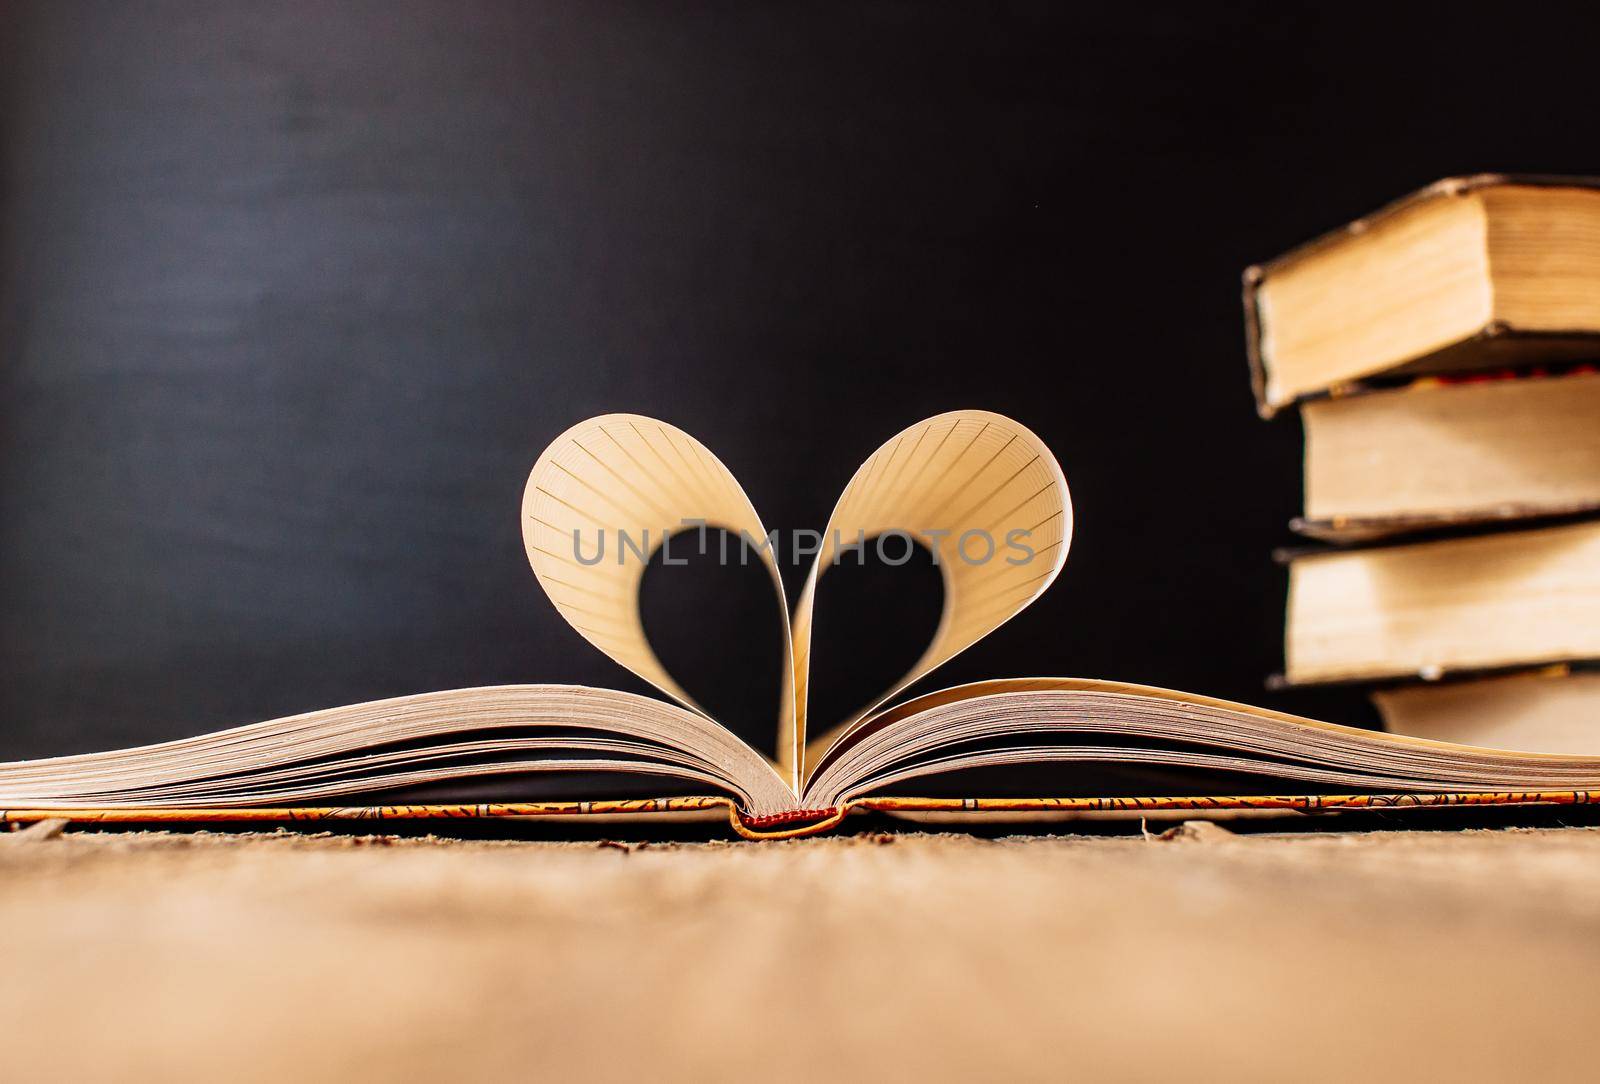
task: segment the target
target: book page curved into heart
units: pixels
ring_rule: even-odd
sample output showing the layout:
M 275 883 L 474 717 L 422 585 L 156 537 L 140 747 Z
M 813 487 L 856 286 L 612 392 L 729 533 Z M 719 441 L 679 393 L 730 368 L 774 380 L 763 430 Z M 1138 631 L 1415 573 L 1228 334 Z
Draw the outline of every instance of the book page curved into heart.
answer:
M 804 719 L 817 581 L 848 547 L 892 533 L 904 534 L 928 546 L 941 572 L 945 593 L 941 620 L 925 652 L 903 677 L 858 714 L 805 741 L 804 764 L 815 764 L 831 745 L 896 694 L 987 635 L 1028 606 L 1049 587 L 1065 563 L 1072 536 L 1073 510 L 1065 477 L 1050 449 L 1031 430 L 1004 416 L 987 411 L 961 410 L 932 417 L 909 427 L 880 447 L 860 468 L 842 493 L 824 533 L 825 541 L 794 610 L 793 631 L 798 712 Z
M 652 551 L 671 534 L 697 522 L 754 539 L 766 539 L 766 531 L 743 489 L 726 466 L 697 439 L 667 423 L 638 415 L 610 414 L 583 421 L 559 436 L 543 452 L 529 475 L 522 502 L 522 530 L 528 558 L 549 599 L 572 627 L 612 659 L 694 711 L 706 714 L 667 671 L 648 642 L 639 607 L 639 587 Z M 784 622 L 784 705 L 779 716 L 793 718 L 793 658 L 786 607 L 775 558 L 769 546 L 755 552 L 774 582 Z M 793 749 L 780 762 L 793 763 Z
M 807 762 L 885 701 L 1007 621 L 1046 590 L 1064 564 L 1072 533 L 1071 499 L 1060 466 L 1041 440 L 1027 428 L 997 413 L 966 410 L 938 415 L 908 428 L 881 446 L 853 476 L 831 516 L 790 625 L 773 548 L 756 549 L 778 592 L 785 628 L 785 685 L 778 721 L 779 765 L 798 792 Z M 649 644 L 639 611 L 638 590 L 652 547 L 686 524 L 700 523 L 765 542 L 768 534 L 748 497 L 723 462 L 690 435 L 662 421 L 616 413 L 584 421 L 558 437 L 539 458 L 524 490 L 522 526 L 530 564 L 558 611 L 579 633 L 616 661 L 688 707 L 701 710 L 666 670 Z M 864 710 L 808 743 L 806 709 L 816 588 L 819 577 L 848 549 L 899 533 L 908 552 L 913 539 L 929 547 L 940 570 L 946 592 L 940 624 L 915 666 Z M 625 535 L 638 547 L 630 559 L 621 549 Z

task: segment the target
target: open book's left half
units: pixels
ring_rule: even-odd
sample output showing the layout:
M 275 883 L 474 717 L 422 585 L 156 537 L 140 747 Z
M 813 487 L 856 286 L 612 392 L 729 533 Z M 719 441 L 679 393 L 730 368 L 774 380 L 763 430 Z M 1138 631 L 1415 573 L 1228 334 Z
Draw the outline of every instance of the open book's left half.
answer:
M 961 410 L 922 421 L 886 442 L 850 479 L 831 516 L 790 618 L 771 537 L 729 469 L 693 437 L 665 423 L 631 414 L 596 417 L 563 433 L 538 459 L 525 488 L 521 521 L 530 564 L 558 611 L 585 639 L 666 694 L 669 701 L 583 686 L 536 684 L 430 692 L 300 714 L 158 745 L 0 765 L 0 819 L 249 820 L 726 811 L 744 836 L 776 836 L 823 830 L 854 808 L 970 813 L 1031 809 L 1282 808 L 1310 810 L 1391 804 L 1583 803 L 1600 791 L 1600 758 L 1490 750 L 1369 732 L 1166 690 L 1087 680 L 1028 678 L 981 682 L 894 704 L 895 695 L 1029 606 L 1061 571 L 1072 536 L 1072 510 L 1065 479 L 1051 452 L 1027 428 L 994 413 Z M 718 527 L 771 575 L 784 632 L 784 691 L 772 714 L 778 757 L 769 760 L 712 719 L 671 676 L 652 648 L 639 612 L 639 586 L 653 551 L 674 536 Z M 945 586 L 941 621 L 918 662 L 866 709 L 847 719 L 807 720 L 813 620 L 819 578 L 857 549 L 889 541 L 930 551 Z

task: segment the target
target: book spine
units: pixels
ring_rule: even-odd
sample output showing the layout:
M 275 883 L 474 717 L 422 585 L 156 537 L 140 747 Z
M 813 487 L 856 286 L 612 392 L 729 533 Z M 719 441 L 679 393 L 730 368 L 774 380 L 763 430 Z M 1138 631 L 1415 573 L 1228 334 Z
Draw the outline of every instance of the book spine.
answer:
M 817 809 L 797 809 L 769 815 L 750 815 L 730 805 L 730 821 L 736 833 L 747 840 L 775 840 L 813 835 L 828 831 L 840 824 L 849 811 L 848 805 Z

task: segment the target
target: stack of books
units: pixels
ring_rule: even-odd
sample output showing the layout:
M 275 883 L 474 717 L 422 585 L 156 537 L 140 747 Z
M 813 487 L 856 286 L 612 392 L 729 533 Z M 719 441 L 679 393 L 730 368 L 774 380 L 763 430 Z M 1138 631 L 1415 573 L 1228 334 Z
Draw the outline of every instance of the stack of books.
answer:
M 1390 731 L 1474 744 L 1542 752 L 1594 752 L 1600 745 L 1600 488 L 1600 210 L 1600 178 L 1485 175 L 1442 181 L 1245 274 L 1245 309 L 1254 389 L 1262 416 L 1297 408 L 1305 429 L 1305 508 L 1293 529 L 1323 545 L 1286 555 L 1290 577 L 1283 684 L 1366 683 Z

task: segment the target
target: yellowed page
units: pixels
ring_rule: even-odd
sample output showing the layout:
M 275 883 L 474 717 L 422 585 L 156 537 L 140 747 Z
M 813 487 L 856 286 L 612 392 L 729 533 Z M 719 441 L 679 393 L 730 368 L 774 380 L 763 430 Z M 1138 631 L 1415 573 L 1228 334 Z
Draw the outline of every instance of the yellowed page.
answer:
M 1003 624 L 1046 590 L 1064 565 L 1072 534 L 1072 508 L 1065 478 L 1054 456 L 1034 433 L 1011 419 L 986 411 L 964 410 L 939 415 L 913 425 L 880 447 L 858 471 L 839 499 L 825 531 L 823 546 L 795 608 L 793 635 L 800 733 L 804 734 L 813 613 L 817 581 L 851 545 L 899 531 L 915 538 L 935 553 L 945 589 L 943 614 L 933 639 L 915 665 L 878 700 L 851 719 L 840 722 L 806 743 L 806 763 L 815 763 L 832 743 L 886 700 Z
M 705 714 L 658 660 L 644 632 L 638 601 L 639 586 L 651 552 L 672 532 L 695 529 L 684 524 L 698 521 L 760 542 L 767 534 L 748 497 L 726 466 L 695 438 L 667 423 L 638 415 L 614 414 L 589 419 L 564 432 L 541 455 L 528 478 L 522 505 L 522 528 L 528 558 L 540 583 L 562 616 L 585 638 L 616 661 L 688 707 Z M 798 731 L 793 724 L 793 655 L 778 569 L 770 548 L 752 547 L 751 559 L 760 561 L 774 581 L 784 622 L 786 701 L 778 713 L 786 722 L 785 777 L 797 790 L 793 767 L 798 761 Z

